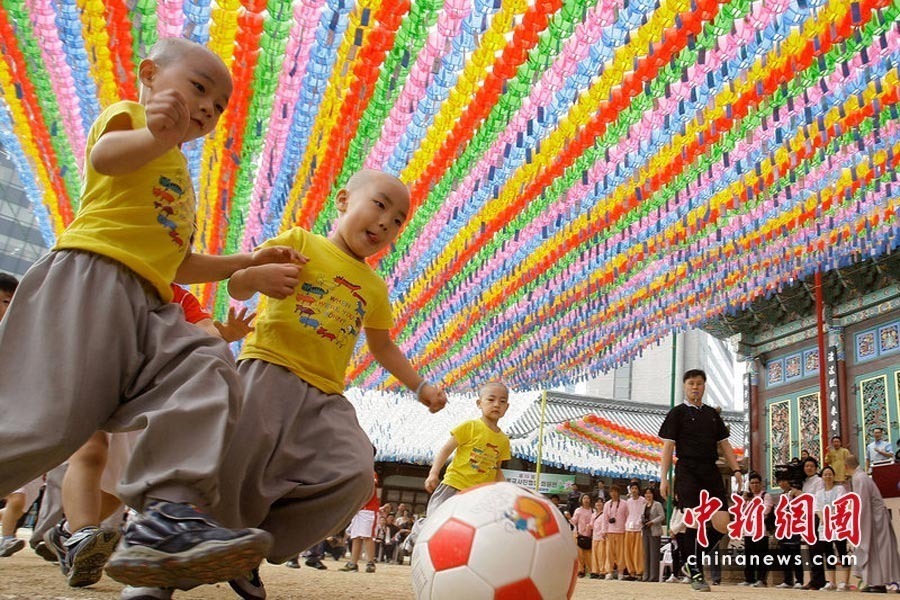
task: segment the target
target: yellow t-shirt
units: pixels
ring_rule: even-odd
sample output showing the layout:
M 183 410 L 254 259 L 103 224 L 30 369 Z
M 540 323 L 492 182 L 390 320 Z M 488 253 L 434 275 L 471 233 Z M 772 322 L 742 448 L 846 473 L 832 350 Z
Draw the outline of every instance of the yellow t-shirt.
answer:
M 194 229 L 195 217 L 195 196 L 185 157 L 180 150 L 174 148 L 162 156 L 125 175 L 117 176 L 102 175 L 94 170 L 89 159 L 92 148 L 105 132 L 112 119 L 124 114 L 130 118 L 133 130 L 147 126 L 144 107 L 137 103 L 124 101 L 112 105 L 102 112 L 91 128 L 86 143 L 85 179 L 80 208 L 74 220 L 58 239 L 55 249 L 80 249 L 103 255 L 120 262 L 151 283 L 165 302 L 172 301 L 171 285 L 177 270 L 186 255 Z
M 300 282 L 293 295 L 281 300 L 265 297 L 260 303 L 255 328 L 246 339 L 239 359 L 256 358 L 285 367 L 308 383 L 327 393 L 342 393 L 345 386 L 345 373 L 362 328 L 391 329 L 393 322 L 386 284 L 366 263 L 352 258 L 327 239 L 298 228 L 294 228 L 266 242 L 261 246 L 283 245 L 292 247 L 310 259 L 300 272 Z
M 482 483 L 495 481 L 502 462 L 511 458 L 510 443 L 506 434 L 501 431 L 493 431 L 480 418 L 462 423 L 451 431 L 452 436 L 456 439 L 458 446 L 443 479 L 444 484 L 459 490 L 464 490 Z
M 835 482 L 846 482 L 846 469 L 845 460 L 850 454 L 849 449 L 842 447 L 840 449 L 836 450 L 831 446 L 825 454 L 824 461 L 825 465 L 831 466 L 834 471 L 834 478 Z

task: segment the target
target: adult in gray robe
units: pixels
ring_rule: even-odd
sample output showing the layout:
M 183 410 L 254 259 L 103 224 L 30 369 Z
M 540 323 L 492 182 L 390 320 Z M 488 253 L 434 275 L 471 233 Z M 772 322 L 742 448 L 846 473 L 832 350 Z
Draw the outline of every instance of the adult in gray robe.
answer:
M 860 530 L 860 542 L 854 553 L 856 560 L 854 570 L 861 576 L 866 587 L 863 591 L 878 592 L 885 592 L 887 585 L 900 581 L 900 561 L 897 539 L 892 527 L 889 512 L 876 485 L 864 470 L 860 469 L 858 458 L 852 455 L 845 459 L 848 474 L 851 478 L 852 489 L 859 497 L 861 501 Z

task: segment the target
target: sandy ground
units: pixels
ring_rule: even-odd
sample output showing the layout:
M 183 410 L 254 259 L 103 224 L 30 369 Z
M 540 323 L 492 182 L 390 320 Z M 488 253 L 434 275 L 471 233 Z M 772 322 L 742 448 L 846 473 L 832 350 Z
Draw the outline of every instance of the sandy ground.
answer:
M 264 563 L 261 568 L 261 576 L 267 588 L 269 598 L 275 600 L 414 600 L 410 580 L 410 566 L 379 564 L 375 574 L 337 572 L 342 563 L 328 559 L 324 562 L 330 569 L 321 572 L 304 566 L 298 570 Z M 41 559 L 27 547 L 11 557 L 0 559 L 0 599 L 47 600 L 116 600 L 122 586 L 105 576 L 99 583 L 89 588 L 76 589 L 68 587 L 57 566 Z M 598 600 L 611 597 L 651 599 L 663 597 L 667 600 L 695 598 L 699 595 L 683 584 L 658 584 L 631 582 L 611 582 L 583 579 L 576 585 L 574 600 Z M 842 593 L 746 588 L 727 583 L 721 586 L 714 586 L 711 594 L 702 594 L 701 598 L 764 600 L 770 599 L 848 597 Z M 238 598 L 225 583 L 175 594 L 178 600 L 213 600 Z M 27 540 L 30 531 L 20 529 L 20 537 Z M 849 597 L 865 597 L 853 593 Z

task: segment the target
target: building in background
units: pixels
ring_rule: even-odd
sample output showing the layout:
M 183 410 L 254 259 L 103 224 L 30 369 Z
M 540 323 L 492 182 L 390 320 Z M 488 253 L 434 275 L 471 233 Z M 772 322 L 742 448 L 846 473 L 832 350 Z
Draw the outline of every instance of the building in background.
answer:
M 48 248 L 37 226 L 33 211 L 13 164 L 5 149 L 0 145 L 0 271 L 12 274 L 20 278 L 31 265 L 41 256 L 47 252 Z
M 707 374 L 707 388 L 704 403 L 730 411 L 738 411 L 743 409 L 740 384 L 745 365 L 736 362 L 735 354 L 729 349 L 727 342 L 720 340 L 701 330 L 692 330 L 676 336 L 675 403 L 682 401 L 681 375 L 688 369 L 703 369 Z M 668 336 L 657 345 L 645 349 L 640 357 L 627 364 L 588 382 L 567 387 L 564 391 L 593 397 L 640 403 L 669 405 L 672 375 L 672 336 Z

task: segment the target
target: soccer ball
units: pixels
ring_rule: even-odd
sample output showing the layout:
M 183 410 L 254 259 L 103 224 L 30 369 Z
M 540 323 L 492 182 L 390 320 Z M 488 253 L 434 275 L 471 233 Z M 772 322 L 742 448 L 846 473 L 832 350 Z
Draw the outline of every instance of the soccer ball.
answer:
M 571 531 L 562 514 L 549 500 L 507 481 L 480 485 L 459 493 L 447 500 L 426 520 L 418 537 L 411 558 L 413 587 L 418 600 L 558 600 L 571 597 L 577 576 L 577 550 Z

